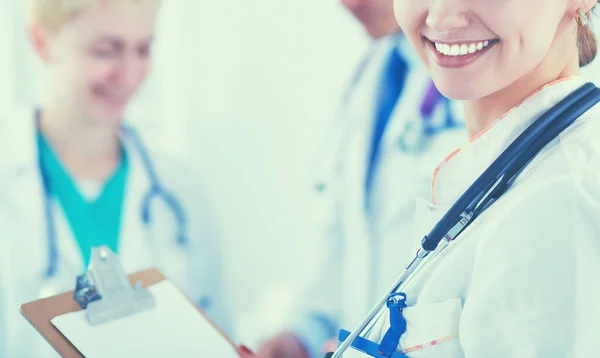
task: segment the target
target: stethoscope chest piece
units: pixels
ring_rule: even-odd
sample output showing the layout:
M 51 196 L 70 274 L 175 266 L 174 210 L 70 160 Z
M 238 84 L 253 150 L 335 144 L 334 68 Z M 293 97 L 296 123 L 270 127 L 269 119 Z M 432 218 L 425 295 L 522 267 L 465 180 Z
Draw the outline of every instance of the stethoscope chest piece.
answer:
M 430 138 L 427 134 L 421 121 L 409 121 L 405 124 L 404 129 L 396 141 L 397 149 L 404 153 L 421 153 L 427 150 Z

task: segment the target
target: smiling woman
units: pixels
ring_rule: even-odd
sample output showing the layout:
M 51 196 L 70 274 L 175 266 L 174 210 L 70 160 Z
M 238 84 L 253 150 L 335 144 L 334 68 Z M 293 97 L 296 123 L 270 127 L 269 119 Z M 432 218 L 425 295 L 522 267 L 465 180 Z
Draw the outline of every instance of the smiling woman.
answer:
M 426 236 L 418 258 L 426 257 L 427 267 L 421 267 L 405 281 L 399 293 L 382 299 L 384 308 L 376 323 L 365 329 L 367 339 L 387 357 L 393 350 L 410 357 L 478 358 L 557 357 L 587 358 L 597 355 L 597 338 L 600 334 L 597 319 L 600 315 L 598 281 L 600 274 L 600 140 L 600 91 L 580 75 L 580 67 L 589 64 L 596 54 L 596 43 L 589 26 L 589 14 L 598 1 L 594 0 L 422 0 L 395 0 L 398 21 L 440 90 L 449 97 L 463 100 L 470 141 L 450 155 L 434 170 L 431 198 L 420 201 L 415 224 L 418 233 L 446 239 L 445 243 L 430 253 L 430 237 Z M 498 165 L 497 158 L 507 159 L 508 147 L 525 146 L 533 128 L 540 130 L 534 137 L 548 139 L 545 146 L 533 155 L 527 147 L 512 163 L 522 161 L 526 167 L 504 171 L 489 183 L 489 191 L 473 192 Z M 543 113 L 551 113 L 563 121 L 574 119 L 574 124 L 562 131 L 542 120 Z M 587 91 L 586 100 L 574 101 L 567 114 L 558 112 L 565 101 Z

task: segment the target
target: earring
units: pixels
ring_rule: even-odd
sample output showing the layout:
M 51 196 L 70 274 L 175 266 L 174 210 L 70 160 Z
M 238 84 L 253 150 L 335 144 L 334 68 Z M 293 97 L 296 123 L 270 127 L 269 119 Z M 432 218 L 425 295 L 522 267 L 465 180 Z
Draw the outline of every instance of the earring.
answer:
M 587 15 L 582 9 L 578 9 L 577 12 L 576 20 L 580 27 L 585 27 L 589 24 L 589 20 Z

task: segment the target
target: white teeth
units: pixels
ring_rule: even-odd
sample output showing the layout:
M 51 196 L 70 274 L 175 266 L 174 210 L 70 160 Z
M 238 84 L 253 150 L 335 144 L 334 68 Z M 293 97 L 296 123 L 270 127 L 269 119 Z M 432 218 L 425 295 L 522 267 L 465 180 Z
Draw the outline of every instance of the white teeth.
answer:
M 443 44 L 442 47 L 442 53 L 448 56 L 452 55 L 451 54 L 451 49 L 449 45 L 447 44 Z
M 460 53 L 460 49 L 459 45 L 455 45 L 457 44 L 451 46 L 451 56 L 458 56 Z
M 436 50 L 441 53 L 445 55 L 450 55 L 450 48 L 449 46 L 444 44 L 440 44 L 436 43 Z
M 455 57 L 458 56 L 462 56 L 480 51 L 489 46 L 492 42 L 488 40 L 482 42 L 466 44 L 454 44 L 452 45 L 440 43 L 434 43 L 436 50 L 443 55 Z

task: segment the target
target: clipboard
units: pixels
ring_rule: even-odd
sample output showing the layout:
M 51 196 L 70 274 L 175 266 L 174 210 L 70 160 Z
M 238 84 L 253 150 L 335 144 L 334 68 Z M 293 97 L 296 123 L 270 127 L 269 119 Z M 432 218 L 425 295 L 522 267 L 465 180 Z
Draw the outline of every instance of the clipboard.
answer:
M 20 310 L 22 314 L 27 320 L 37 331 L 52 347 L 59 355 L 65 358 L 84 358 L 83 354 L 55 327 L 51 321 L 56 317 L 66 314 L 84 310 L 80 302 L 76 301 L 74 295 L 76 291 L 71 291 L 62 294 L 28 303 L 22 305 Z M 151 268 L 127 276 L 130 285 L 134 286 L 137 282 L 138 288 L 147 288 L 151 286 L 167 280 L 167 278 L 155 268 Z M 232 352 L 237 352 L 239 356 L 243 358 L 251 357 L 254 355 L 244 346 L 239 347 L 210 320 L 203 311 L 196 307 L 200 313 L 207 321 L 232 347 Z

